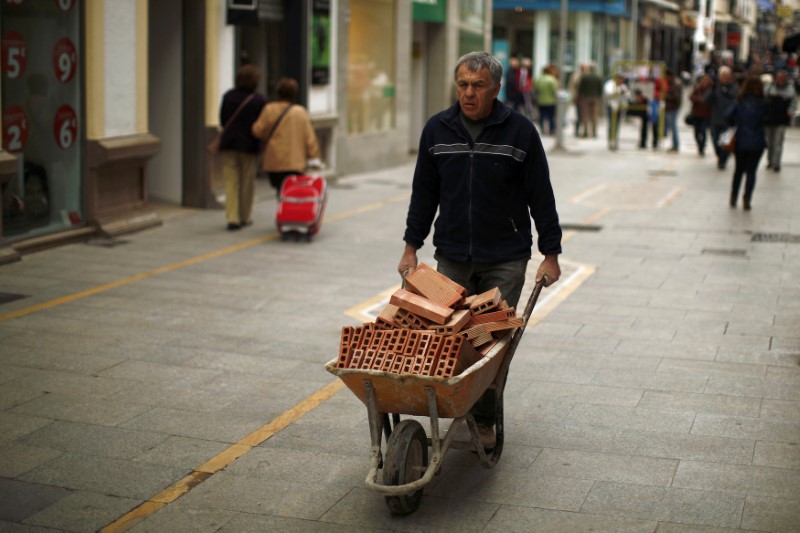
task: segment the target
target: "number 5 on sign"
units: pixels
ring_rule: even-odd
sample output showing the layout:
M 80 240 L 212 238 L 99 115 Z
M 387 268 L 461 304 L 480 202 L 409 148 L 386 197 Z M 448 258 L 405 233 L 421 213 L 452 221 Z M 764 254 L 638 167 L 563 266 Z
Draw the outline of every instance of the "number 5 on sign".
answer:
M 69 148 L 75 143 L 77 136 L 77 117 L 73 108 L 66 104 L 60 107 L 56 112 L 54 120 L 54 134 L 56 142 L 60 148 L 65 150 Z
M 2 40 L 2 69 L 6 74 L 9 79 L 16 79 L 24 74 L 27 62 L 27 57 L 26 44 L 24 38 L 19 33 L 11 31 L 3 35 Z

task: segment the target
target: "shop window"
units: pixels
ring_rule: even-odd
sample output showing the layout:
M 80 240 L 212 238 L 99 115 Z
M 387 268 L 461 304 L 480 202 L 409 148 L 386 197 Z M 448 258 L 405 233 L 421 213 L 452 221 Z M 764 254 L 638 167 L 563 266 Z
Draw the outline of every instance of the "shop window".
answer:
M 81 176 L 82 103 L 80 31 L 81 7 L 79 0 L 5 0 L 0 5 L 0 32 L 2 39 L 2 126 L 3 149 L 19 158 L 19 174 L 3 185 L 2 196 L 3 237 L 27 237 L 82 225 Z
M 350 0 L 350 25 L 348 55 L 348 133 L 368 133 L 393 129 L 395 125 L 395 58 L 396 54 L 395 37 L 395 0 Z

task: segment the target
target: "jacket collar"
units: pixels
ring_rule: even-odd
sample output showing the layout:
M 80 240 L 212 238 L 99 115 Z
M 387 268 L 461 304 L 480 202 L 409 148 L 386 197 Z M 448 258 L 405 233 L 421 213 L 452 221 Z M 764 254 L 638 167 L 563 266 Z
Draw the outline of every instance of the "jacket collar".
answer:
M 485 128 L 496 124 L 501 123 L 507 119 L 510 115 L 510 111 L 508 107 L 503 104 L 500 100 L 495 99 L 493 103 L 493 107 L 491 112 L 486 121 Z M 452 127 L 458 128 L 461 126 L 459 114 L 460 114 L 460 105 L 457 101 L 451 108 L 447 109 L 442 119 L 443 121 Z

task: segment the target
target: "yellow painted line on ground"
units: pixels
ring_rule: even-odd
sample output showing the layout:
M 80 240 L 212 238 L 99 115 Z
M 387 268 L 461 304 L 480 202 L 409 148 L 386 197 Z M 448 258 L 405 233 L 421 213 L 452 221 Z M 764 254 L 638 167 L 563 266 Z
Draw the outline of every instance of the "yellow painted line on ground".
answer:
M 186 476 L 111 523 L 101 529 L 101 533 L 115 533 L 127 531 L 143 519 L 176 500 L 251 450 L 290 425 L 329 399 L 345 387 L 342 381 L 335 379 L 328 384 L 273 420 L 229 447 Z
M 272 232 L 261 237 L 249 240 L 178 262 L 160 267 L 69 295 L 58 298 L 6 313 L 0 315 L 0 322 L 17 318 L 52 308 L 123 286 L 140 281 L 162 274 L 190 266 L 212 259 L 218 258 L 275 240 L 279 237 L 279 232 Z M 409 197 L 409 192 L 391 198 L 337 214 L 327 218 L 326 222 L 333 223 L 373 210 Z

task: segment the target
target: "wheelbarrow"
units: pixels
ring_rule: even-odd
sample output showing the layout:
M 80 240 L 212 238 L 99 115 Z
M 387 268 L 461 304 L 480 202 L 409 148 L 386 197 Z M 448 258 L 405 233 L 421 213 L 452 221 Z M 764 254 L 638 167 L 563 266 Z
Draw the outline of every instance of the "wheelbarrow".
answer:
M 432 480 L 442 466 L 445 453 L 451 448 L 469 450 L 476 453 L 482 466 L 489 469 L 496 465 L 502 455 L 504 439 L 503 408 L 503 394 L 510 364 L 540 293 L 546 282 L 546 278 L 536 284 L 524 310 L 522 326 L 498 339 L 484 357 L 460 374 L 448 379 L 417 375 L 398 374 L 375 370 L 336 368 L 337 358 L 326 363 L 326 369 L 341 379 L 347 386 L 367 407 L 371 440 L 371 459 L 365 485 L 383 495 L 392 514 L 410 514 L 419 507 L 425 486 Z M 489 451 L 483 448 L 475 419 L 469 411 L 485 391 L 491 389 L 495 390 L 496 404 L 496 446 Z M 430 439 L 426 434 L 424 427 L 415 419 L 400 420 L 401 415 L 428 416 L 430 420 Z M 452 422 L 442 438 L 439 423 L 440 418 L 453 418 Z M 456 436 L 466 424 L 470 440 L 457 440 Z M 385 452 L 382 444 L 385 436 Z

